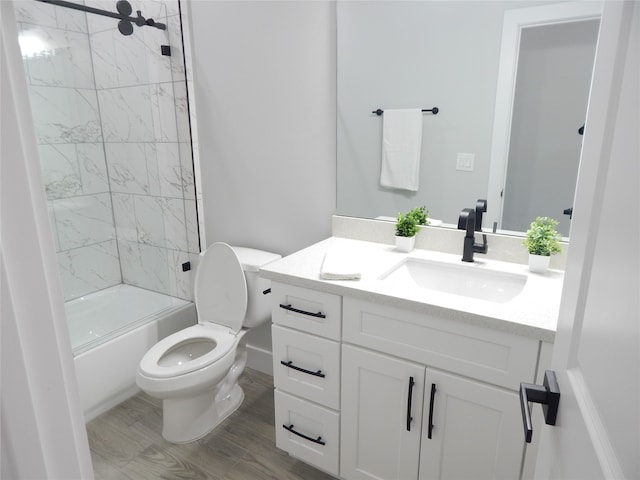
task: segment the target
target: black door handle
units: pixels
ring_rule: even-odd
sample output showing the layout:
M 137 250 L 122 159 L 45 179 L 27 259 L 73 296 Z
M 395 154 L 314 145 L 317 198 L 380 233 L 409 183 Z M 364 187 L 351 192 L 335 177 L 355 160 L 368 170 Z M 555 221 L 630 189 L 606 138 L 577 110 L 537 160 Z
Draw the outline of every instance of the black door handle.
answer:
M 415 383 L 413 377 L 411 376 L 409 380 L 408 398 L 407 409 L 406 426 L 406 430 L 409 431 L 411 430 L 411 424 L 412 418 L 411 414 L 412 404 L 412 400 L 413 388 Z
M 520 383 L 520 399 L 525 439 L 526 443 L 531 443 L 532 433 L 532 423 L 529 402 L 541 403 L 546 424 L 551 425 L 555 425 L 560 397 L 560 393 L 555 373 L 550 370 L 546 370 L 542 386 L 533 384 Z
M 433 424 L 433 417 L 434 405 L 436 389 L 436 385 L 432 382 L 430 398 L 430 403 L 428 419 L 428 439 L 432 439 L 432 433 L 434 425 Z

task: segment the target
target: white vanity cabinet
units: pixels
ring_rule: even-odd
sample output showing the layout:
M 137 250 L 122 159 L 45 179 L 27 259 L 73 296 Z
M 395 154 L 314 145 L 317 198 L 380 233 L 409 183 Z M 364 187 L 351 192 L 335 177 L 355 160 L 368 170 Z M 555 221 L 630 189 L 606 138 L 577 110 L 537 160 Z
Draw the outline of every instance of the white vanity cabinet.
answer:
M 276 446 L 294 456 L 335 476 L 339 476 L 340 380 L 340 365 L 341 313 L 342 300 L 340 296 L 273 282 L 271 288 L 272 304 L 272 334 L 276 439 Z
M 272 326 L 277 446 L 308 463 L 345 480 L 366 479 L 402 480 L 519 478 L 531 468 L 525 460 L 525 448 L 518 392 L 520 382 L 535 383 L 539 362 L 547 362 L 550 349 L 541 349 L 547 355 L 540 360 L 541 341 L 455 318 L 455 310 L 432 310 L 432 314 L 391 306 L 382 301 L 371 301 L 272 281 Z
M 343 376 L 341 476 L 347 479 L 485 479 L 494 478 L 515 479 L 519 478 L 523 449 L 523 445 L 518 396 L 513 393 L 459 376 L 432 370 L 418 364 L 345 344 L 343 348 Z
M 343 305 L 341 474 L 344 479 L 487 479 L 491 478 L 518 479 L 520 475 L 525 448 L 517 389 L 521 381 L 533 382 L 538 360 L 539 342 L 528 338 L 355 299 L 344 298 Z

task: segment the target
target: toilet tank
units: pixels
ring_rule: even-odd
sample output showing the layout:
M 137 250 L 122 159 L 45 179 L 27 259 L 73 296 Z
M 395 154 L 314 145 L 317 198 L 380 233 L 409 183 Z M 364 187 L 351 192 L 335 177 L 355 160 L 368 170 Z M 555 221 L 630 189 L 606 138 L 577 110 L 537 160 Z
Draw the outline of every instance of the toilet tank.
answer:
M 259 268 L 281 258 L 281 255 L 251 248 L 232 246 L 243 268 L 247 284 L 247 295 L 248 299 L 247 310 L 243 326 L 246 328 L 253 328 L 269 320 L 271 316 L 271 305 L 269 295 L 262 292 L 270 288 L 270 281 L 259 276 Z

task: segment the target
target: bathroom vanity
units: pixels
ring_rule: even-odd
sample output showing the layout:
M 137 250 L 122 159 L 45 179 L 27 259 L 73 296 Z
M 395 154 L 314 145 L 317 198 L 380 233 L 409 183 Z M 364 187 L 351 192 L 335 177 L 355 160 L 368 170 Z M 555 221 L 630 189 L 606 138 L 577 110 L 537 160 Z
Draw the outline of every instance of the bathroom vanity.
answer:
M 462 264 L 458 255 L 422 250 L 401 254 L 392 245 L 332 237 L 264 267 L 260 275 L 272 281 L 272 326 L 275 398 L 276 445 L 290 454 L 339 478 L 354 479 L 526 478 L 531 475 L 541 420 L 540 409 L 534 410 L 534 442 L 525 445 L 518 392 L 520 382 L 540 383 L 551 354 L 563 279 L 562 271 L 551 271 L 544 275 L 531 274 L 525 265 L 478 258 L 473 264 Z M 360 268 L 361 279 L 332 281 L 319 279 L 325 255 L 339 254 Z

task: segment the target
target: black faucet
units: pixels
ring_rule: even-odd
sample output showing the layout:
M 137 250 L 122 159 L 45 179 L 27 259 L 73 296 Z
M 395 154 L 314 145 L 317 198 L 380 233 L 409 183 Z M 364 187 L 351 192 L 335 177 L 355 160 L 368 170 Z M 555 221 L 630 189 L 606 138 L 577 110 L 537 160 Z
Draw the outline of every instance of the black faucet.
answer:
M 476 229 L 476 210 L 470 208 L 466 208 L 461 211 L 459 218 L 458 228 L 466 231 L 464 242 L 462 262 L 473 262 L 474 260 L 473 253 L 479 253 L 486 254 L 488 249 L 487 242 L 487 238 L 485 234 L 483 234 L 483 244 L 476 243 L 474 233 Z
M 476 203 L 475 216 L 475 231 L 482 232 L 482 225 L 483 213 L 487 212 L 487 203 L 486 199 L 478 199 Z

